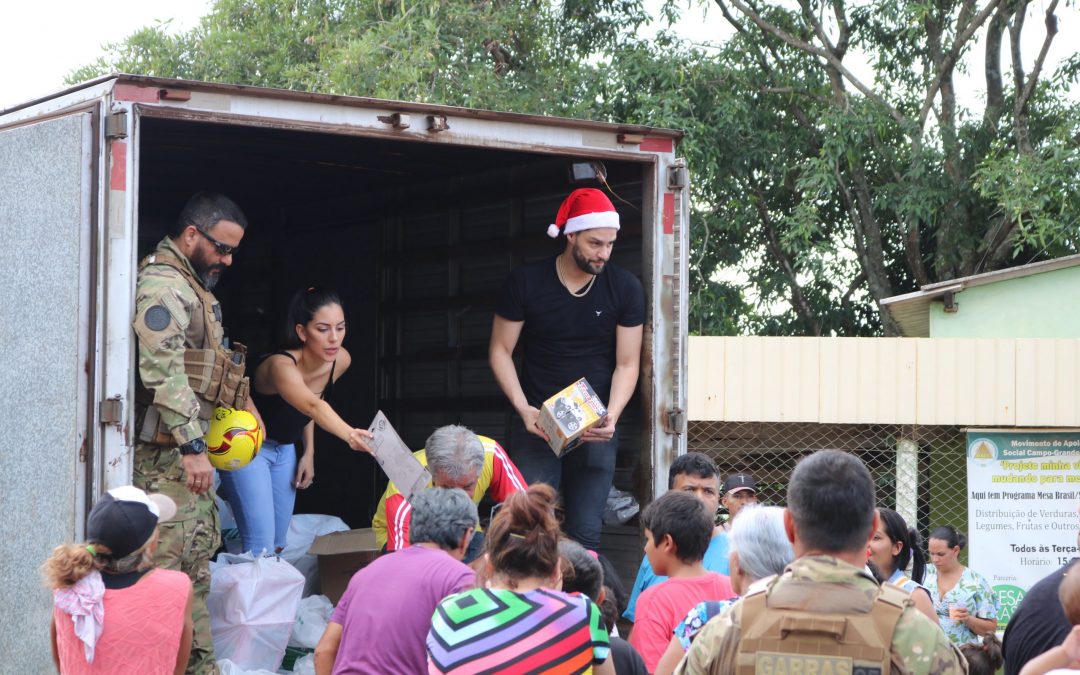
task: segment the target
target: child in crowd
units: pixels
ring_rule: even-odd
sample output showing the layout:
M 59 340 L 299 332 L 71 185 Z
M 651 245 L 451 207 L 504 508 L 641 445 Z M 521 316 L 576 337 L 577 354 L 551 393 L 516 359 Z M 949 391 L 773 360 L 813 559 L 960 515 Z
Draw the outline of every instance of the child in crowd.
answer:
M 567 593 L 578 593 L 591 599 L 600 607 L 609 634 L 617 617 L 614 600 L 608 604 L 608 595 L 614 592 L 604 585 L 606 577 L 603 567 L 597 556 L 571 539 L 562 539 L 559 543 L 559 552 L 563 563 L 563 591 Z M 645 665 L 641 657 L 630 644 L 616 636 L 610 636 L 611 660 L 617 675 L 647 675 Z M 606 604 L 613 609 L 605 609 Z
M 1062 644 L 1029 661 L 1020 672 L 1020 675 L 1035 675 L 1073 673 L 1080 673 L 1080 573 L 1075 565 L 1066 575 L 1059 588 L 1059 598 L 1066 617 L 1073 627 Z
M 784 571 L 794 558 L 794 552 L 783 523 L 784 508 L 750 504 L 740 511 L 739 519 L 733 522 L 730 534 L 730 578 L 733 591 L 741 597 L 762 586 Z M 673 673 L 697 634 L 714 617 L 726 610 L 735 600 L 702 602 L 696 605 L 677 626 L 665 652 L 654 671 L 655 675 L 669 675 Z
M 968 643 L 961 646 L 960 650 L 968 664 L 968 675 L 993 675 L 1003 666 L 1004 662 L 1001 643 L 995 635 L 989 635 L 982 638 L 981 643 Z
M 667 581 L 644 590 L 638 601 L 635 624 L 628 640 L 642 656 L 649 671 L 654 671 L 671 638 L 673 630 L 691 608 L 702 601 L 731 599 L 735 595 L 728 576 L 708 571 L 703 564 L 703 558 L 713 532 L 713 520 L 700 501 L 690 493 L 671 491 L 649 505 L 641 515 L 646 538 L 645 553 L 655 574 L 669 577 Z
M 615 592 L 611 587 L 604 585 L 601 595 L 601 600 L 598 604 L 601 610 L 609 635 L 613 636 L 617 636 L 617 622 L 620 615 L 619 608 L 615 596 Z

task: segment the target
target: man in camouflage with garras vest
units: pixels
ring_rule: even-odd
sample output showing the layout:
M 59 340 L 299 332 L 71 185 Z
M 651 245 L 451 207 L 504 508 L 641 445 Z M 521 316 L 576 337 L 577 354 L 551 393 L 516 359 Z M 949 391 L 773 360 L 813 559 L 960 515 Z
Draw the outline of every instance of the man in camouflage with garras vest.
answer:
M 878 526 L 874 483 L 863 462 L 854 455 L 836 450 L 824 450 L 803 458 L 795 468 L 789 484 L 784 524 L 797 559 L 765 588 L 750 593 L 703 626 L 677 670 L 676 674 L 727 675 L 794 673 L 822 675 L 959 674 L 968 672 L 966 660 L 950 642 L 942 630 L 913 606 L 908 592 L 890 584 L 879 585 L 865 568 L 867 543 Z
M 136 313 L 133 324 L 138 344 L 139 375 L 136 392 L 136 436 L 133 484 L 149 492 L 166 494 L 177 503 L 177 515 L 172 522 L 160 524 L 160 542 L 154 559 L 157 566 L 186 572 L 194 583 L 194 636 L 187 673 L 217 673 L 206 603 L 210 582 L 209 562 L 220 543 L 220 529 L 213 488 L 214 470 L 207 457 L 204 437 L 215 406 L 245 408 L 262 421 L 248 395 L 249 383 L 244 374 L 245 349 L 241 344 L 229 345 L 221 321 L 221 308 L 212 291 L 243 237 L 248 222 L 237 205 L 222 194 L 198 193 L 187 202 L 174 228 L 140 264 L 136 290 Z

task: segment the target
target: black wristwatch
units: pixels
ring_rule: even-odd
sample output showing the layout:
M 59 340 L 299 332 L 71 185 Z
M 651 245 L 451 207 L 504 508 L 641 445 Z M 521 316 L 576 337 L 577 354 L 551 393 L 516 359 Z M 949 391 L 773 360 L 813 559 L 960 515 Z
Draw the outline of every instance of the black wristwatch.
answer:
M 203 438 L 198 438 L 179 446 L 180 455 L 196 455 L 205 453 L 207 449 L 207 444 Z

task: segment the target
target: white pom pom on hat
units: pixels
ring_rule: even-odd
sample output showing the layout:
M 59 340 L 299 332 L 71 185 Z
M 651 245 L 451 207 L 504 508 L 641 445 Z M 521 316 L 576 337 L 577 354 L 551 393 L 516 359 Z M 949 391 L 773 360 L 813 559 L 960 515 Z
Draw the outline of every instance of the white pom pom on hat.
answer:
M 547 235 L 552 238 L 557 238 L 560 233 L 568 234 L 590 229 L 605 228 L 619 229 L 619 216 L 612 203 L 602 191 L 594 188 L 582 188 L 572 191 L 560 207 L 554 223 L 547 228 Z

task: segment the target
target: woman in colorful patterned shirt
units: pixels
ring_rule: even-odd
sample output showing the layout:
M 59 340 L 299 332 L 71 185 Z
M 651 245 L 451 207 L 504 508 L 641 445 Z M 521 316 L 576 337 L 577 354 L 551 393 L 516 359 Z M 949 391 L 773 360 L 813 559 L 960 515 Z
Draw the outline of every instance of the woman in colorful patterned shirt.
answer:
M 925 580 L 925 586 L 930 593 L 941 627 L 952 642 L 959 645 L 979 641 L 979 636 L 992 634 L 996 629 L 999 609 L 998 600 L 988 581 L 978 573 L 960 564 L 958 557 L 966 542 L 966 536 L 950 526 L 941 526 L 932 532 L 929 539 L 930 558 L 934 568 Z
M 447 597 L 437 606 L 427 641 L 430 674 L 457 674 L 509 672 L 594 673 L 601 675 L 615 675 L 609 656 L 609 639 L 599 608 L 584 595 L 562 593 L 559 548 L 559 526 L 554 514 L 556 493 L 549 485 L 535 483 L 524 493 L 510 494 L 492 523 L 485 539 L 487 586 Z

